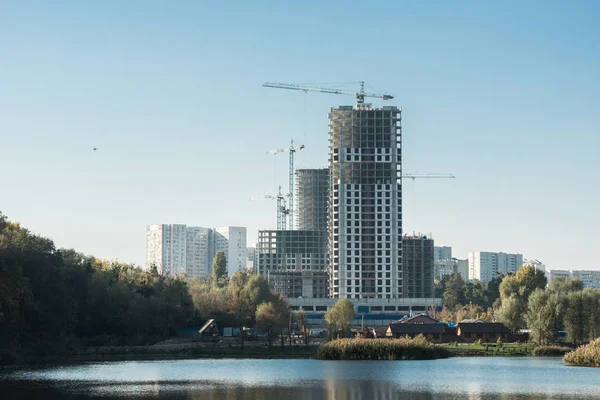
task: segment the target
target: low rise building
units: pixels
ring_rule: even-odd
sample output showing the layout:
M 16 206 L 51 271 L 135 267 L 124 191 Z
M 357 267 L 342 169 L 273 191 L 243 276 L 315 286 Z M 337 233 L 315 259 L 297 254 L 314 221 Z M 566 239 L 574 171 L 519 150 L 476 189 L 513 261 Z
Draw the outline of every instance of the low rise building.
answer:
M 456 332 L 460 342 L 467 343 L 479 340 L 484 343 L 491 343 L 495 342 L 499 339 L 504 342 L 511 337 L 511 331 L 503 323 L 481 323 L 477 322 L 473 323 L 463 323 L 461 322 L 457 324 Z
M 376 327 L 386 326 L 409 316 L 426 313 L 432 307 L 440 307 L 442 303 L 441 298 L 408 298 L 404 299 L 390 298 L 364 298 L 362 299 L 351 298 L 347 299 L 353 304 L 356 316 L 352 326 L 361 326 L 364 321 L 365 325 Z M 292 311 L 301 310 L 305 311 L 310 325 L 315 326 L 325 326 L 326 324 L 324 317 L 326 313 L 340 299 L 330 298 L 289 298 L 288 303 Z
M 423 335 L 430 343 L 441 343 L 445 342 L 446 328 L 446 324 L 439 324 L 435 323 L 431 324 L 409 324 L 398 323 L 394 324 L 390 324 L 386 332 L 386 337 L 391 338 L 399 338 L 407 336 L 412 337 Z

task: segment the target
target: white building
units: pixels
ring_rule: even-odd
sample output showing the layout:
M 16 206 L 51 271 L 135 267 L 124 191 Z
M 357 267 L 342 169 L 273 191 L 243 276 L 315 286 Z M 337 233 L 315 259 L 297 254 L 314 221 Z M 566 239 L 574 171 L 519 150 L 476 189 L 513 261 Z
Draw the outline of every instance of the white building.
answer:
M 468 259 L 461 260 L 459 259 L 453 259 L 456 263 L 456 267 L 457 271 L 465 282 L 469 280 L 469 266 Z
M 571 276 L 574 278 L 582 279 L 584 288 L 600 288 L 600 271 L 596 270 L 571 270 Z
M 456 271 L 456 265 L 455 261 L 451 260 L 435 260 L 434 263 L 434 279 L 440 281 L 442 280 L 444 276 L 448 276 L 454 274 Z
M 256 264 L 255 260 L 256 256 L 256 248 L 254 247 L 247 247 L 246 250 L 246 268 L 249 270 L 254 270 L 254 268 Z
M 458 273 L 465 282 L 469 279 L 469 273 L 468 260 L 463 260 L 453 259 L 449 260 L 444 259 L 440 260 L 436 260 L 434 263 L 434 278 L 440 282 L 444 276 L 448 276 L 453 274 Z
M 226 255 L 228 276 L 232 276 L 236 271 L 246 269 L 247 262 L 246 243 L 247 231 L 245 227 L 222 227 L 220 228 L 216 228 L 214 236 L 215 252 L 219 251 L 223 251 Z
M 211 271 L 211 266 L 212 258 L 214 255 L 211 250 L 211 243 L 212 231 L 210 228 L 196 227 L 187 227 L 186 265 L 186 271 L 187 277 L 191 278 L 209 275 Z
M 170 276 L 180 275 L 186 273 L 186 249 L 187 245 L 186 226 L 177 224 L 148 225 L 146 232 L 147 254 L 147 269 L 155 266 L 161 275 Z
M 556 270 L 547 270 L 546 272 L 546 276 L 549 283 L 552 279 L 559 278 L 571 278 L 571 271 L 567 270 L 558 270 L 554 269 Z
M 538 260 L 534 259 L 535 260 L 525 260 L 523 266 L 531 266 L 535 268 L 537 270 L 539 270 L 543 272 L 546 272 L 546 268 L 544 264 Z
M 445 260 L 452 260 L 452 248 L 448 246 L 435 246 L 434 249 L 434 261 Z
M 600 288 L 600 270 L 549 270 L 545 273 L 549 283 L 552 279 L 559 278 L 573 278 L 582 280 L 584 288 Z
M 166 276 L 175 276 L 184 275 L 189 278 L 211 275 L 212 267 L 212 261 L 217 251 L 221 250 L 225 253 L 227 260 L 228 275 L 230 276 L 238 269 L 246 268 L 246 228 L 238 227 L 228 227 L 215 229 L 199 227 L 190 227 L 180 224 L 160 224 L 148 226 L 146 230 L 146 245 L 147 249 L 146 264 L 148 269 L 155 265 L 160 274 Z
M 523 265 L 523 254 L 514 254 L 486 252 L 472 252 L 468 254 L 469 274 L 469 280 L 478 280 L 484 282 L 489 282 L 500 274 L 505 275 L 509 273 L 513 273 Z

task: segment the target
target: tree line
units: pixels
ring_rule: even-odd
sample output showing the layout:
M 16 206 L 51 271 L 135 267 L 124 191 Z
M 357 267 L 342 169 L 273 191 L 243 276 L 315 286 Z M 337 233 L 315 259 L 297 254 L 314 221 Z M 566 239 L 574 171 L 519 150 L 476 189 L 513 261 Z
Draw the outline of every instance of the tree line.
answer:
M 545 273 L 531 266 L 523 266 L 514 273 L 504 276 L 499 275 L 487 284 L 480 282 L 464 282 L 458 273 L 444 277 L 436 286 L 437 295 L 443 298 L 443 310 L 435 316 L 444 321 L 457 322 L 466 318 L 480 319 L 489 322 L 497 321 L 502 322 L 514 332 L 529 329 L 531 341 L 544 345 L 559 342 L 558 332 L 566 331 L 568 340 L 575 344 L 580 344 L 600 337 L 600 289 L 584 288 L 583 283 L 580 279 L 566 278 L 556 278 L 548 283 Z
M 100 345 L 140 345 L 151 344 L 176 334 L 178 327 L 199 326 L 210 318 L 216 318 L 220 326 L 255 327 L 269 332 L 269 342 L 291 322 L 286 299 L 271 292 L 265 279 L 249 272 L 241 271 L 227 279 L 224 254 L 219 254 L 215 257 L 213 277 L 187 281 L 183 278 L 161 276 L 155 268 L 144 270 L 134 265 L 120 262 L 103 260 L 68 249 L 57 249 L 52 240 L 34 234 L 0 213 L 0 361 L 24 355 L 40 356 L 73 352 L 82 347 Z M 306 317 L 299 313 L 297 323 L 306 328 Z

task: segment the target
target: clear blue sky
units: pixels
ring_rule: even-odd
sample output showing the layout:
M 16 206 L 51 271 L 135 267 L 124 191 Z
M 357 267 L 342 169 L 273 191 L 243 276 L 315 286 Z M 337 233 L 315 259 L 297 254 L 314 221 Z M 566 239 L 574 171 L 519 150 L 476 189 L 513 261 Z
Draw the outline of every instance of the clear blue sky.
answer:
M 375 89 L 396 95 L 391 104 L 403 107 L 404 171 L 452 172 L 458 179 L 405 182 L 404 230 L 432 233 L 438 245 L 452 245 L 455 256 L 465 257 L 469 251 L 522 252 L 526 258 L 538 258 L 552 268 L 600 269 L 594 250 L 598 244 L 600 147 L 600 4 L 593 1 L 471 1 L 467 2 L 423 1 L 352 2 L 332 1 L 247 2 L 154 1 L 50 2 L 0 2 L 0 210 L 39 234 L 53 238 L 58 244 L 98 256 L 145 263 L 145 226 L 154 223 L 182 223 L 201 226 L 241 225 L 249 228 L 249 243 L 255 242 L 258 228 L 275 228 L 275 203 L 267 201 L 248 202 L 249 196 L 274 193 L 277 182 L 287 186 L 287 157 L 264 155 L 267 150 L 286 146 L 291 138 L 307 146 L 297 157 L 297 167 L 326 167 L 329 107 L 354 103 L 350 97 L 261 88 L 262 82 L 341 82 L 363 80 Z

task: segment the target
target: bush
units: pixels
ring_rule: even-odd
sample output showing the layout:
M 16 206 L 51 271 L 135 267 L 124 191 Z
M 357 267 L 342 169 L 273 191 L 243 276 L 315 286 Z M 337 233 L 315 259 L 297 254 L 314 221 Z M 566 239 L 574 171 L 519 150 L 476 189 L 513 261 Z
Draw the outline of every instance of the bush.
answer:
M 538 346 L 533 349 L 532 354 L 534 356 L 562 356 L 571 351 L 572 349 L 568 347 L 560 346 Z
M 568 353 L 564 356 L 564 361 L 570 364 L 582 366 L 596 367 L 600 367 L 600 338 L 593 340 L 587 345 L 583 345 L 572 351 Z
M 429 343 L 423 336 L 412 339 L 411 338 L 391 339 L 340 339 L 328 342 L 319 348 L 317 355 L 318 359 L 329 360 L 419 360 L 445 358 L 449 357 L 450 353 L 445 347 Z

